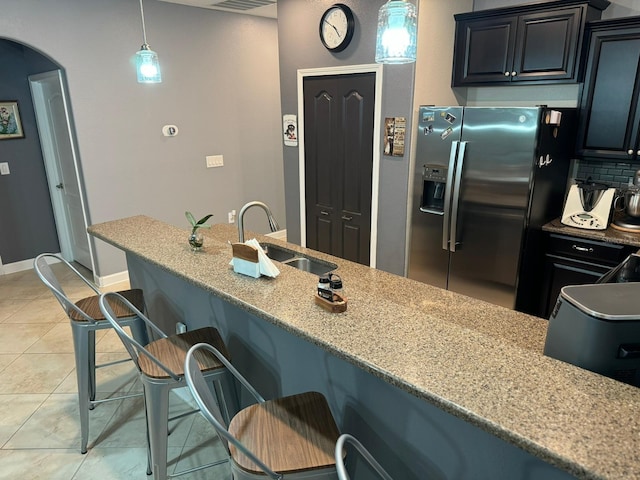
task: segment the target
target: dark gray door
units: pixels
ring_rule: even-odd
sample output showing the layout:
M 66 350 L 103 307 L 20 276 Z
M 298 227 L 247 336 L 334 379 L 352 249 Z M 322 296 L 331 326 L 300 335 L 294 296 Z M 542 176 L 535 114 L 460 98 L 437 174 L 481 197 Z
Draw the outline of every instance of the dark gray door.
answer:
M 375 73 L 306 77 L 303 83 L 304 102 L 306 237 L 307 247 L 367 265 L 370 259 L 371 195 L 375 90 Z

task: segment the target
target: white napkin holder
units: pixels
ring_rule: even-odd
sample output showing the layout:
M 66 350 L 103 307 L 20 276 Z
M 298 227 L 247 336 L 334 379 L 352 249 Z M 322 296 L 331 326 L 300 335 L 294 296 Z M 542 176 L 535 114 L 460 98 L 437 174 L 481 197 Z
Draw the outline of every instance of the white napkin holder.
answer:
M 263 275 L 270 277 L 276 277 L 280 272 L 273 262 L 267 256 L 256 239 L 252 239 L 244 243 L 232 243 L 233 258 L 231 262 L 235 272 L 255 278 L 257 278 Z

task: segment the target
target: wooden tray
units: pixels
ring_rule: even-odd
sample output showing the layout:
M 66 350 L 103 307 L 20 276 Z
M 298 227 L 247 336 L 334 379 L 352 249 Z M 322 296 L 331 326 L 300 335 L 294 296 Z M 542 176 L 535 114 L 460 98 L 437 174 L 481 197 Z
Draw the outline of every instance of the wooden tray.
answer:
M 346 311 L 347 307 L 347 300 L 338 295 L 334 293 L 333 296 L 334 301 L 331 302 L 321 297 L 317 294 L 314 295 L 315 299 L 315 303 L 331 313 L 340 313 Z

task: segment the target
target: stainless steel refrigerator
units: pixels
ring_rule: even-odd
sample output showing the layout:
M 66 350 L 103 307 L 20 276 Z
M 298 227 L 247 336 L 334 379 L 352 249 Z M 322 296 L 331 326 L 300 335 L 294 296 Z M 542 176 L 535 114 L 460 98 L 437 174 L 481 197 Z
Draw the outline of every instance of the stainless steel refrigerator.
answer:
M 574 146 L 576 115 L 575 109 L 550 109 L 543 107 L 424 107 L 419 108 L 417 142 L 411 203 L 410 238 L 408 261 L 408 276 L 414 279 L 503 306 L 536 314 L 543 259 L 541 226 L 561 214 L 571 154 Z

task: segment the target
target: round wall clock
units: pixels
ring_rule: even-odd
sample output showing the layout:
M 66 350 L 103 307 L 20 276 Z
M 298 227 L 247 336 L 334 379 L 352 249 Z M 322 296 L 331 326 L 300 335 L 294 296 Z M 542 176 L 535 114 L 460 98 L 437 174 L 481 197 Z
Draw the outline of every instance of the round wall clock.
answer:
M 343 4 L 335 4 L 324 12 L 321 18 L 319 28 L 320 39 L 325 47 L 332 52 L 339 52 L 343 50 L 348 46 L 352 39 L 355 27 L 354 15 L 349 7 Z

